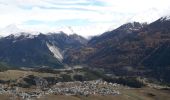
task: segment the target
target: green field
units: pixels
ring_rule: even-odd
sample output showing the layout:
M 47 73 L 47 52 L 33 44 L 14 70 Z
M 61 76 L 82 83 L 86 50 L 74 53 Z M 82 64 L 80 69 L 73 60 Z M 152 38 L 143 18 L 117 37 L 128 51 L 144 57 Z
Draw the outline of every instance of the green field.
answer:
M 15 70 L 7 70 L 9 71 L 0 72 L 0 80 L 13 80 L 21 78 L 26 76 L 31 75 L 42 77 L 50 77 L 55 76 L 55 74 L 47 73 L 42 73 L 30 71 Z

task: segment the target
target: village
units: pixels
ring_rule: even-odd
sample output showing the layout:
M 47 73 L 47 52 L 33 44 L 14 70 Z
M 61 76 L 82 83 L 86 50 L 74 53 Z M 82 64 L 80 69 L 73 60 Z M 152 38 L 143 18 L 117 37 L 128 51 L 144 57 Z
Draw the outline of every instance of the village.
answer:
M 47 95 L 52 95 L 50 94 L 57 95 L 80 95 L 84 96 L 93 95 L 114 95 L 112 96 L 121 94 L 118 90 L 121 86 L 119 84 L 115 83 L 110 83 L 100 80 L 96 80 L 92 81 L 86 81 L 82 82 L 78 81 L 70 82 L 61 82 L 57 83 L 51 87 L 49 87 L 47 88 L 41 81 L 41 85 L 43 86 L 36 86 L 36 89 L 32 89 L 32 91 L 25 91 L 23 90 L 19 87 L 6 87 L 5 85 L 1 85 L 0 90 L 0 94 L 6 94 L 11 96 L 11 100 L 15 100 L 16 98 L 20 98 L 22 100 L 32 100 L 45 97 Z

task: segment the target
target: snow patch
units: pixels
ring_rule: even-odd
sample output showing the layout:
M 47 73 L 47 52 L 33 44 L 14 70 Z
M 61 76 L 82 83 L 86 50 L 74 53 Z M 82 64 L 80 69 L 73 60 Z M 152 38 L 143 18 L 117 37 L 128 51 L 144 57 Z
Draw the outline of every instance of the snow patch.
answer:
M 48 48 L 49 48 L 49 50 L 53 53 L 54 57 L 61 61 L 63 60 L 63 57 L 59 50 L 56 46 L 51 45 L 48 43 L 46 43 Z
M 170 16 L 163 16 L 165 17 L 161 17 L 160 20 L 163 21 L 169 21 L 170 20 Z
M 166 20 L 170 20 L 170 16 L 166 16 Z

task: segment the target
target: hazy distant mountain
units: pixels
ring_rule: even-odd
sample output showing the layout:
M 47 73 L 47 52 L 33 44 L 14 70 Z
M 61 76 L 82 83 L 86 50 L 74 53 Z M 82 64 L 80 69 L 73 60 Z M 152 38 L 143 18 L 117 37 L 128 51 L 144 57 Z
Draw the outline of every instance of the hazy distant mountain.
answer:
M 25 29 L 21 28 L 15 24 L 11 24 L 3 28 L 0 28 L 0 35 L 5 37 L 6 36 L 10 35 L 11 34 L 20 35 L 20 33 L 26 33 L 35 34 L 33 35 L 37 34 L 36 35 L 40 33 L 37 31 L 36 31 L 29 29 Z
M 11 24 L 5 27 L 6 28 L 1 28 L 0 31 L 1 35 L 5 35 L 6 37 L 6 34 L 14 34 L 19 32 L 23 32 L 25 30 L 19 29 L 15 24 Z
M 166 12 L 170 12 L 169 11 L 167 8 L 165 12 L 165 10 L 166 9 L 162 10 L 155 8 L 151 8 L 149 9 L 148 9 L 144 11 L 140 12 L 133 16 L 130 20 L 131 21 L 145 22 L 150 23 L 160 18 L 160 16 L 164 16 L 166 14 L 168 13 Z

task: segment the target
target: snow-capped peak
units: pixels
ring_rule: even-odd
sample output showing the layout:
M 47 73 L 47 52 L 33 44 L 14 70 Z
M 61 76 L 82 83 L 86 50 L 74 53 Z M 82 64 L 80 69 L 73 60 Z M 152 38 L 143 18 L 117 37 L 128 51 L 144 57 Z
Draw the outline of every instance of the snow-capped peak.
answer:
M 37 36 L 38 35 L 33 35 L 29 33 L 24 32 L 20 32 L 20 33 L 13 34 L 15 38 L 21 37 L 21 36 L 25 38 L 33 38 Z
M 141 23 L 137 22 L 130 22 L 132 23 L 127 23 L 119 27 L 118 30 L 138 30 L 142 28 L 143 26 Z

